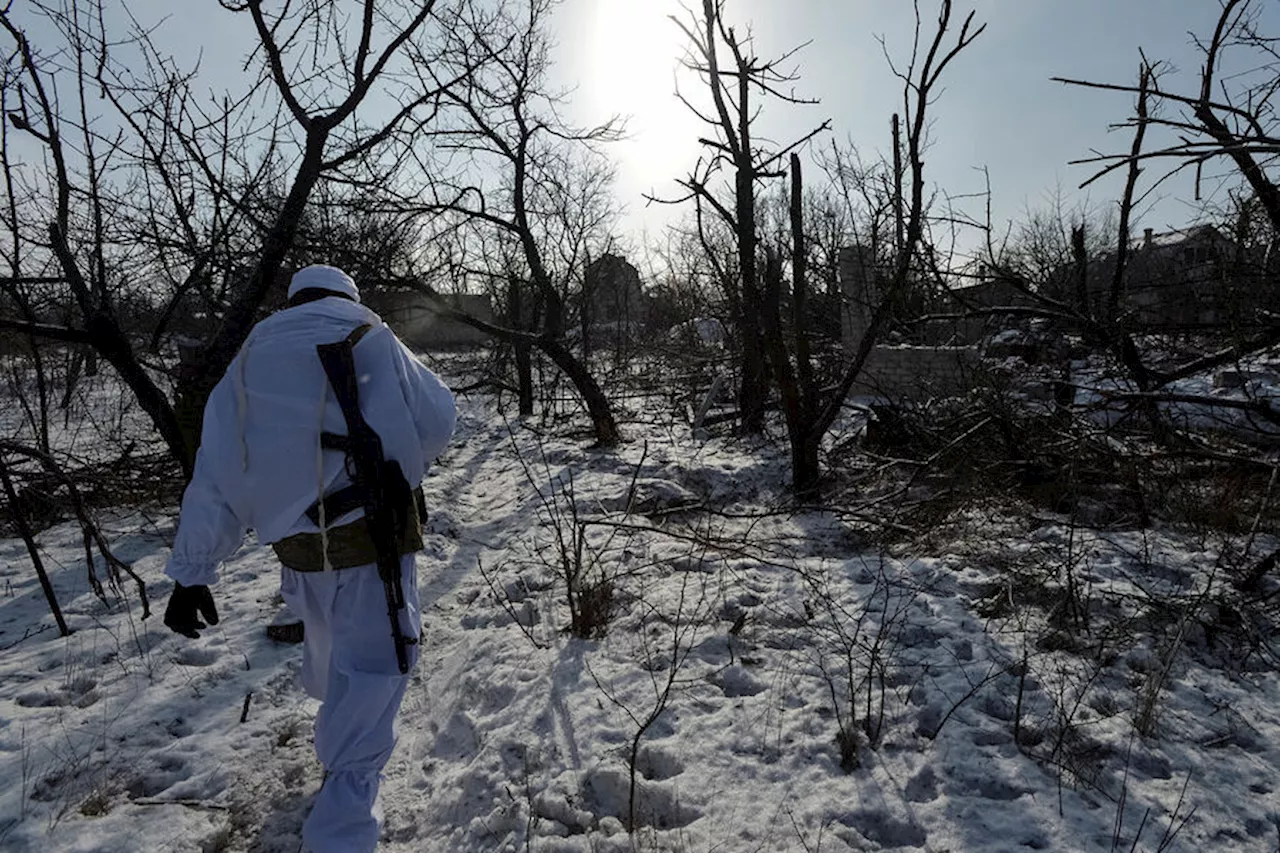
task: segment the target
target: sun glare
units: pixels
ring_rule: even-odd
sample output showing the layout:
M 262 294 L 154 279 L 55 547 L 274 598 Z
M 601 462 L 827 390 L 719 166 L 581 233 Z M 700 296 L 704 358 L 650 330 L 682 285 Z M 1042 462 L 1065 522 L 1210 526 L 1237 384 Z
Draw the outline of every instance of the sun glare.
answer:
M 654 169 L 673 168 L 693 139 L 692 122 L 685 107 L 680 104 L 674 94 L 674 74 L 677 61 L 683 53 L 683 37 L 669 16 L 682 13 L 676 0 L 590 0 L 585 75 L 579 82 L 580 90 L 595 115 L 617 114 L 626 117 L 629 135 L 634 140 L 636 153 L 643 152 L 646 167 Z
M 590 6 L 591 24 L 589 28 L 592 57 L 591 70 L 599 75 L 591 86 L 598 98 L 622 100 L 642 108 L 651 108 L 670 93 L 672 72 L 679 47 L 678 31 L 668 16 L 679 9 L 677 5 L 660 0 L 596 0 Z

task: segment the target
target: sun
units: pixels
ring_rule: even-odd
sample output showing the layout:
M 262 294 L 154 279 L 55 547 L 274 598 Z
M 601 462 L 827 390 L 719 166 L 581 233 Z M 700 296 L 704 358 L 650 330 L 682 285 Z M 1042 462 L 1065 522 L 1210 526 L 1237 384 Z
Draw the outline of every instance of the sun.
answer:
M 681 11 L 677 2 L 666 0 L 593 0 L 589 6 L 589 70 L 594 79 L 584 81 L 596 99 L 626 104 L 628 112 L 649 112 L 662 107 L 671 98 L 673 72 L 681 52 L 681 35 L 669 16 Z
M 682 170 L 690 147 L 697 144 L 698 122 L 675 96 L 676 69 L 685 52 L 685 38 L 670 16 L 687 16 L 678 0 L 590 0 L 582 5 L 585 21 L 578 93 L 591 113 L 598 116 L 619 115 L 625 119 L 629 140 L 616 152 L 624 168 L 632 173 L 651 172 L 669 177 Z

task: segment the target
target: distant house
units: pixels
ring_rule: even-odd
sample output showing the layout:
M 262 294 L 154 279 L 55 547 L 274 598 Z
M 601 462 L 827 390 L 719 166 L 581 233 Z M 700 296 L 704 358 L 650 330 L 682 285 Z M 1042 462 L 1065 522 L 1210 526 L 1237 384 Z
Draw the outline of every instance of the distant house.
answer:
M 638 270 L 621 256 L 613 254 L 605 254 L 591 261 L 585 271 L 585 311 L 588 323 L 593 325 L 626 323 L 643 321 L 647 317 L 648 299 L 643 292 Z
M 1263 254 L 1242 247 L 1213 225 L 1203 225 L 1161 233 L 1148 228 L 1130 247 L 1120 299 L 1120 308 L 1136 326 L 1154 329 L 1185 329 L 1230 323 L 1248 325 L 1255 323 L 1260 309 L 1271 309 L 1280 293 L 1275 277 L 1267 274 L 1269 259 Z M 1092 311 L 1096 314 L 1108 303 L 1117 259 L 1113 252 L 1089 264 L 1086 290 Z M 1071 301 L 1078 301 L 1078 295 L 1071 295 Z
M 450 316 L 450 308 L 487 322 L 494 322 L 494 313 L 488 295 L 458 294 L 443 297 L 444 306 L 422 293 L 402 291 L 373 294 L 369 298 L 370 307 L 377 311 L 407 345 L 418 350 L 432 350 L 462 348 L 482 345 L 489 339 L 488 335 Z

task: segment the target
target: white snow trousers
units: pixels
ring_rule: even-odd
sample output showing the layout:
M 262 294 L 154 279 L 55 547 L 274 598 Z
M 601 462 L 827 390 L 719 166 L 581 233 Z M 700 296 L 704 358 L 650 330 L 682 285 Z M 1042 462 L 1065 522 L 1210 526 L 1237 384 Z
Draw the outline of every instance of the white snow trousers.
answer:
M 382 814 L 376 805 L 381 772 L 396 745 L 395 719 L 410 677 L 400 674 L 391 633 L 384 590 L 374 564 L 326 572 L 301 572 L 282 568 L 281 593 L 286 603 L 305 623 L 305 637 L 301 678 L 305 691 L 322 702 L 315 721 L 315 751 L 325 770 L 325 780 L 303 827 L 303 848 L 310 853 L 359 853 L 376 850 Z M 406 637 L 418 637 L 420 621 L 414 554 L 400 558 L 406 608 L 401 611 L 401 627 Z M 417 663 L 417 644 L 408 646 L 410 669 Z

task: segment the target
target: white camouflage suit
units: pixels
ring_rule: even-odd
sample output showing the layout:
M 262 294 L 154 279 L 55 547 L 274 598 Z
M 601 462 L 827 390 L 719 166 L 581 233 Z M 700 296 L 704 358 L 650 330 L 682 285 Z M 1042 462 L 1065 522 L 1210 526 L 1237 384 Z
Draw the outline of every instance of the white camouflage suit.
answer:
M 295 273 L 288 293 L 314 287 L 346 294 L 352 298 L 328 297 L 287 308 L 258 323 L 208 400 L 193 478 L 184 493 L 175 545 L 164 572 L 182 586 L 213 585 L 219 564 L 237 549 L 247 528 L 265 545 L 297 533 L 320 531 L 304 513 L 320 496 L 348 483 L 343 453 L 320 449 L 320 432 L 347 433 L 347 428 L 314 347 L 342 340 L 363 323 L 374 326 L 354 347 L 361 412 L 381 438 L 386 457 L 398 461 L 409 484 L 417 485 L 451 438 L 457 413 L 451 391 L 410 353 L 376 314 L 358 303 L 358 290 L 347 275 L 334 267 L 312 266 Z M 302 682 L 308 694 L 322 701 L 315 725 L 315 748 L 327 776 L 303 827 L 303 848 L 314 853 L 373 851 L 377 845 L 380 815 L 376 802 L 380 774 L 395 746 L 394 721 L 409 678 L 400 673 L 390 630 L 384 590 L 374 564 L 330 571 L 298 572 L 282 566 L 281 591 L 286 603 L 305 623 Z M 419 603 L 413 553 L 400 559 L 406 607 L 401 613 L 403 632 L 412 638 L 420 634 Z M 362 516 L 362 509 L 325 523 L 335 528 Z M 417 663 L 417 645 L 410 645 L 410 667 Z

